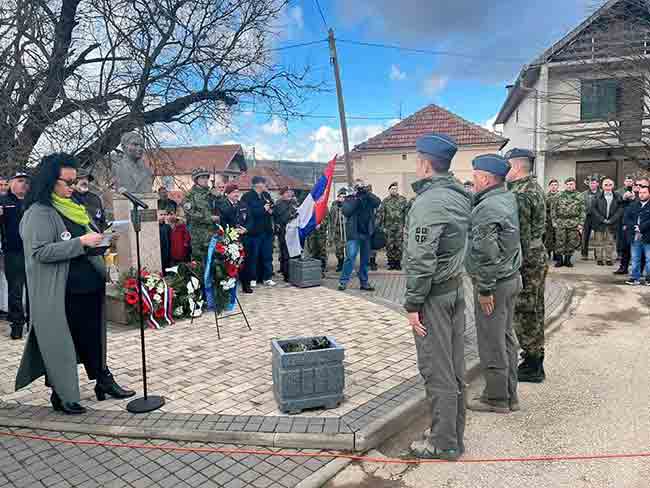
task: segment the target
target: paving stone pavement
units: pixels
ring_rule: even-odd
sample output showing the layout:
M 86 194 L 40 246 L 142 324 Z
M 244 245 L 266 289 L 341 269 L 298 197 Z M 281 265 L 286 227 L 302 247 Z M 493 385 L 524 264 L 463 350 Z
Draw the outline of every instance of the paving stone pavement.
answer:
M 315 457 L 295 457 L 248 454 L 231 454 L 196 452 L 182 452 L 66 444 L 54 442 L 0 436 L 0 488 L 144 488 L 149 487 L 172 488 L 292 488 L 332 461 L 331 459 Z M 125 445 L 130 443 L 149 446 L 170 445 L 167 441 L 146 441 L 122 438 L 116 439 L 66 433 L 59 435 L 43 431 L 22 431 L 0 428 L 2 431 L 80 441 L 105 441 L 114 444 Z M 190 448 L 215 448 L 236 449 L 242 446 L 220 444 L 174 443 L 175 447 Z M 320 451 L 299 450 L 295 453 L 316 453 Z M 280 452 L 280 449 L 264 449 L 264 451 Z

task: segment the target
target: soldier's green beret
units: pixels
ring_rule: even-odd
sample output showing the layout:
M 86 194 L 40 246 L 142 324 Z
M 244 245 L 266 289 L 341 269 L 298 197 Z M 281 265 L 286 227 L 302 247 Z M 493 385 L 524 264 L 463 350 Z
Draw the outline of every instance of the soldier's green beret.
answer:
M 389 190 L 394 187 L 398 187 L 398 182 L 392 182 L 389 186 L 388 188 Z
M 477 157 L 472 161 L 472 165 L 475 170 L 485 171 L 494 175 L 502 177 L 505 177 L 510 170 L 511 166 L 506 159 L 499 155 L 495 154 L 485 154 Z
M 576 179 L 574 177 L 570 177 L 566 179 L 565 180 L 564 182 L 565 184 L 571 182 L 576 182 Z
M 192 180 L 195 181 L 199 178 L 202 177 L 209 177 L 211 173 L 207 169 L 203 168 L 194 168 L 192 171 Z

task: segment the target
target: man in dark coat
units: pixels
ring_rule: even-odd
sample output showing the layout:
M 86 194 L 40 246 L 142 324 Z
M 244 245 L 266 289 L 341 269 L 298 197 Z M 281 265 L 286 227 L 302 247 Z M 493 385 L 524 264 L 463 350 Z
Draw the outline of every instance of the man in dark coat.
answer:
M 90 190 L 90 183 L 94 181 L 94 177 L 86 170 L 82 169 L 77 172 L 77 181 L 74 186 L 74 190 L 72 198 L 77 202 L 85 206 L 88 213 L 99 230 L 103 232 L 106 228 L 106 216 L 101 198 Z
M 285 281 L 289 281 L 289 261 L 290 257 L 286 241 L 286 230 L 287 224 L 297 216 L 296 204 L 293 192 L 287 187 L 280 189 L 280 199 L 276 204 L 274 210 L 274 219 L 276 226 L 276 233 L 278 237 L 280 252 L 280 270 Z
M 638 199 L 626 209 L 624 219 L 624 231 L 629 242 L 631 242 L 631 260 L 632 268 L 630 278 L 626 283 L 632 285 L 640 285 L 645 269 L 645 284 L 650 286 L 650 190 L 648 178 L 643 178 L 637 181 L 639 189 Z
M 616 235 L 624 209 L 621 203 L 620 196 L 613 191 L 614 183 L 610 178 L 605 178 L 602 183 L 603 190 L 592 203 L 591 207 L 589 220 L 593 231 L 592 244 L 597 265 L 602 266 L 606 264 L 612 266 L 613 255 L 616 245 Z
M 19 233 L 19 228 L 24 212 L 24 199 L 29 188 L 30 177 L 25 172 L 18 172 L 11 178 L 9 192 L 0 198 L 0 227 L 4 254 L 6 279 L 8 284 L 8 320 L 11 326 L 11 338 L 15 340 L 22 338 L 24 325 L 27 321 L 23 301 L 23 297 L 26 285 L 25 262 L 22 238 Z

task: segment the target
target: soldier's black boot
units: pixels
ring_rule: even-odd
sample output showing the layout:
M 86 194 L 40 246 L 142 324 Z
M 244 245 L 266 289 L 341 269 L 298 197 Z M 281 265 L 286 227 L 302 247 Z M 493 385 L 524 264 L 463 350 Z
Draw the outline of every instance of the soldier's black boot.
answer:
M 371 271 L 377 271 L 378 269 L 377 263 L 376 262 L 376 258 L 371 258 L 369 261 L 369 266 Z
M 21 324 L 11 324 L 11 334 L 10 336 L 12 340 L 18 340 L 22 339 L 23 335 L 23 325 Z
M 560 268 L 564 266 L 564 260 L 563 256 L 558 256 L 556 257 L 555 266 L 556 268 Z
M 543 378 L 546 379 L 544 367 L 544 354 L 543 352 L 540 358 L 541 366 L 541 370 Z
M 395 270 L 402 270 L 401 261 L 395 261 Z
M 528 356 L 528 364 L 526 369 L 518 370 L 518 382 L 540 383 L 544 381 L 544 376 L 543 372 L 541 359 L 540 357 Z
M 564 258 L 564 266 L 566 267 L 573 268 L 574 266 L 571 260 L 571 255 L 565 255 Z
M 337 273 L 342 271 L 344 263 L 344 259 L 340 258 L 337 258 L 337 262 L 336 271 Z

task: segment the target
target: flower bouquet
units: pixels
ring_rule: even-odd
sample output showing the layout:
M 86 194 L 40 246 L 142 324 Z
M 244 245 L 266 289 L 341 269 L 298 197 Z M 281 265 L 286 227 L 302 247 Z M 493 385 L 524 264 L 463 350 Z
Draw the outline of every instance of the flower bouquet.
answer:
M 149 328 L 157 329 L 173 324 L 172 312 L 173 308 L 173 292 L 159 273 L 151 273 L 146 270 L 141 270 L 140 277 L 142 284 L 142 304 L 139 297 L 137 271 L 132 267 L 128 272 L 123 274 L 119 281 L 120 289 L 125 301 L 130 324 L 137 324 L 140 310 L 142 310 Z
M 196 318 L 201 317 L 204 302 L 201 283 L 202 267 L 195 261 L 188 263 L 182 263 L 166 270 L 170 273 L 167 277 L 168 284 L 174 290 L 174 304 L 173 315 L 175 319 L 187 317 Z
M 240 240 L 240 235 L 237 229 L 228 226 L 225 230 L 219 225 L 215 234 L 212 238 L 209 247 L 204 274 L 205 292 L 209 310 L 213 310 L 218 314 L 233 308 L 236 302 L 237 277 L 242 267 L 245 255 L 243 246 Z

